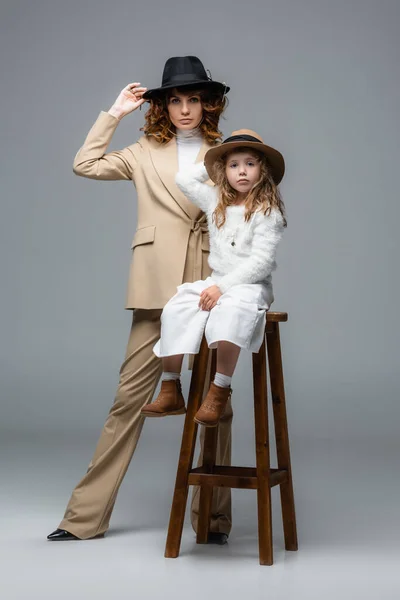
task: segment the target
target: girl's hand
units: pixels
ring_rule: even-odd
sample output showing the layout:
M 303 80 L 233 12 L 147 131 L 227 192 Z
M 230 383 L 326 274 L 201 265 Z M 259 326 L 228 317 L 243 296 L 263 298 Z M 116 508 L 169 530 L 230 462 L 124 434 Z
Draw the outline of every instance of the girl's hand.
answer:
M 122 90 L 113 105 L 108 112 L 113 116 L 119 119 L 121 119 L 128 114 L 132 112 L 142 105 L 145 101 L 142 97 L 147 89 L 146 87 L 140 87 L 140 83 L 136 82 L 128 85 Z
M 209 311 L 214 308 L 217 303 L 218 299 L 223 295 L 217 285 L 214 285 L 202 291 L 200 295 L 199 307 L 203 310 Z

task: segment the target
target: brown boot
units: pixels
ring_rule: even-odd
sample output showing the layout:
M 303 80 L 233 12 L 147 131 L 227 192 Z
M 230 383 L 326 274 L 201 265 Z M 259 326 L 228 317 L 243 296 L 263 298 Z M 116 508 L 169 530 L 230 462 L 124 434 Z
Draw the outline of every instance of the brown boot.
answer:
M 210 388 L 200 408 L 194 418 L 195 422 L 206 427 L 216 427 L 218 424 L 220 419 L 224 414 L 226 405 L 232 393 L 231 388 L 224 388 L 217 386 L 213 383 L 210 383 Z
M 180 380 L 169 380 L 167 381 L 162 381 L 160 393 L 155 401 L 143 407 L 140 414 L 147 417 L 162 417 L 170 415 L 178 415 L 186 413 L 185 402 L 182 393 Z

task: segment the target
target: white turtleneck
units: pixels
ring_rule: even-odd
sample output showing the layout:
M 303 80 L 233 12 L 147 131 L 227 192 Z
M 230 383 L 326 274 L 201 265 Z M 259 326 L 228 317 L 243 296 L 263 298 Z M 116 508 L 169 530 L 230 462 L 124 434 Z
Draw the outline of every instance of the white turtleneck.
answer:
M 177 129 L 177 137 L 176 137 L 178 157 L 178 164 L 179 172 L 195 162 L 201 147 L 203 139 L 199 127 L 191 130 L 183 130 Z

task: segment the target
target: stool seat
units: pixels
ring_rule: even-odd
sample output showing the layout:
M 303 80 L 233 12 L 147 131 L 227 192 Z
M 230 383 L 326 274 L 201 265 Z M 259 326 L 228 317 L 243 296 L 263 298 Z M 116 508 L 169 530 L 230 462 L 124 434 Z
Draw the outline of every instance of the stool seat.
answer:
M 284 386 L 279 330 L 279 323 L 288 321 L 287 312 L 267 312 L 267 318 L 264 339 L 259 352 L 252 355 L 253 369 L 253 382 L 256 467 L 216 465 L 216 455 L 218 428 L 205 428 L 201 467 L 192 468 L 198 426 L 193 419 L 202 402 L 210 351 L 204 337 L 194 361 L 174 493 L 165 552 L 166 558 L 176 558 L 179 554 L 189 486 L 200 486 L 200 496 L 196 543 L 207 543 L 210 530 L 211 508 L 214 488 L 221 487 L 257 490 L 259 553 L 260 565 L 273 565 L 271 497 L 271 488 L 278 485 L 280 489 L 283 525 L 286 550 L 294 551 L 298 549 L 297 535 Z M 267 354 L 270 378 L 278 468 L 270 468 L 267 383 Z M 216 350 L 211 350 L 211 379 L 216 374 Z
M 266 315 L 267 317 L 267 322 L 287 322 L 288 318 L 288 313 L 284 312 L 278 312 L 268 311 Z

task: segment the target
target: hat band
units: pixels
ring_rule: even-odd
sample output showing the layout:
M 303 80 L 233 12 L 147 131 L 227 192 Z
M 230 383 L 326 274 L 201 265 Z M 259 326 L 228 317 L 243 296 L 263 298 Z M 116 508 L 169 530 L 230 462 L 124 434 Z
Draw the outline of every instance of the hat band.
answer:
M 207 82 L 210 80 L 207 78 L 202 77 L 204 76 L 197 75 L 193 73 L 189 73 L 187 74 L 179 74 L 173 75 L 164 80 L 162 84 L 163 86 L 171 83 L 175 83 L 184 82 L 186 83 L 191 81 L 192 79 L 194 83 L 201 81 Z
M 253 136 L 249 135 L 235 135 L 237 136 L 232 136 L 228 138 L 223 141 L 223 144 L 227 143 L 240 141 L 255 142 L 260 144 L 264 143 L 257 138 Z

